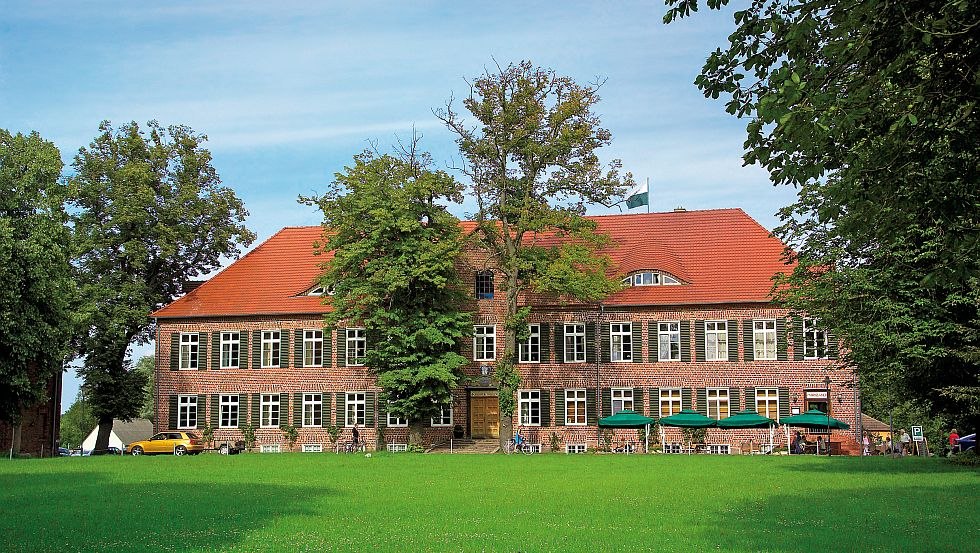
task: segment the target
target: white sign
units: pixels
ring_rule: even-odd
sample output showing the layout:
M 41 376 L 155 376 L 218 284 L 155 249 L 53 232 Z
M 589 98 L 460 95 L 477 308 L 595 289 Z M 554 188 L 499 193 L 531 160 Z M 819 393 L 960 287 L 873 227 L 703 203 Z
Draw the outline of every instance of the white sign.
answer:
M 923 428 L 922 426 L 912 426 L 911 431 L 912 437 L 914 442 L 920 442 L 924 441 Z
M 806 391 L 806 399 L 821 399 L 826 400 L 828 396 L 827 391 Z

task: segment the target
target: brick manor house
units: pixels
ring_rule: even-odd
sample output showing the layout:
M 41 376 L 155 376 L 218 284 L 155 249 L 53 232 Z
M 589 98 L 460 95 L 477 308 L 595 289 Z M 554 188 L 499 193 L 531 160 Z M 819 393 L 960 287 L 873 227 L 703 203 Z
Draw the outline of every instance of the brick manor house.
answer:
M 854 371 L 838 366 L 836 341 L 830 332 L 771 303 L 772 275 L 789 270 L 782 260 L 784 245 L 739 208 L 592 217 L 613 242 L 607 250 L 626 286 L 598 304 L 572 304 L 529 294 L 522 301 L 532 306 L 530 338 L 520 346 L 516 423 L 533 442 L 548 446 L 554 433 L 565 451 L 591 450 L 602 444 L 597 419 L 627 408 L 658 418 L 690 407 L 717 419 L 747 408 L 775 419 L 815 408 L 826 410 L 855 429 L 858 395 Z M 369 344 L 362 328 L 324 328 L 323 290 L 316 282 L 323 257 L 313 255 L 321 227 L 286 227 L 196 289 L 151 315 L 158 321 L 156 341 L 156 429 L 200 429 L 210 422 L 218 441 L 241 439 L 240 426 L 250 422 L 256 427 L 257 447 L 277 452 L 285 442 L 281 426 L 292 424 L 298 429 L 297 450 L 326 452 L 331 446 L 326 426 L 339 425 L 348 439 L 356 421 L 367 444 L 405 444 L 408 421 L 387 414 L 370 368 L 361 363 Z M 461 429 L 468 438 L 490 438 L 499 436 L 498 403 L 492 377 L 494 362 L 504 354 L 504 294 L 495 288 L 495 273 L 480 252 L 471 252 L 463 261 L 462 278 L 474 287 L 467 307 L 473 314 L 473 337 L 463 347 L 468 377 L 439 416 L 424 422 L 424 443 L 440 443 Z M 725 444 L 768 440 L 768 431 L 708 429 L 709 443 Z M 833 440 L 849 451 L 856 448 L 853 431 L 834 432 Z M 680 431 L 666 428 L 666 442 L 680 442 Z M 637 434 L 623 430 L 616 441 Z

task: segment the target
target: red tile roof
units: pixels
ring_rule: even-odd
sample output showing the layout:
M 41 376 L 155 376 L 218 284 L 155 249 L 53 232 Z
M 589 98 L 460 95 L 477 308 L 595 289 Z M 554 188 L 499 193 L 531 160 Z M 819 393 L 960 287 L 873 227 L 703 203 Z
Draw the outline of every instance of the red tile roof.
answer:
M 607 298 L 606 305 L 682 305 L 768 302 L 774 274 L 789 271 L 782 261 L 783 244 L 739 208 L 640 214 L 594 216 L 599 231 L 610 235 L 612 243 L 607 252 L 623 274 L 645 269 L 665 271 L 684 281 L 684 285 L 629 287 Z M 160 318 L 324 313 L 327 309 L 321 302 L 321 297 L 299 295 L 314 286 L 322 262 L 330 255 L 315 256 L 313 244 L 321 237 L 321 226 L 284 228 L 192 292 L 152 314 Z M 473 225 L 463 223 L 468 231 Z

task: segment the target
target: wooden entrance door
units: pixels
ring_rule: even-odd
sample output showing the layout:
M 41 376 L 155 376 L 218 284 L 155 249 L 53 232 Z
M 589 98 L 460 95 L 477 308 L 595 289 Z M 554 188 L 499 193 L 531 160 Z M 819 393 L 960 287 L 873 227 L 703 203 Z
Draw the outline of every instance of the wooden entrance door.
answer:
M 470 413 L 471 435 L 474 438 L 499 438 L 499 403 L 495 393 L 494 395 L 478 396 L 472 396 L 470 399 Z

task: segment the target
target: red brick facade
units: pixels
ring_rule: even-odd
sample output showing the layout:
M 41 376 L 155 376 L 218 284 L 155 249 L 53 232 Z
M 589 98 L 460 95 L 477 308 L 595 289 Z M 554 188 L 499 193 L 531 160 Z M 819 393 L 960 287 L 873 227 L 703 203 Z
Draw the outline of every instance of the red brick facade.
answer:
M 50 379 L 47 385 L 46 396 L 50 398 L 23 411 L 21 421 L 20 453 L 35 456 L 50 457 L 59 445 L 60 433 L 60 421 L 62 374 L 60 373 Z M 0 450 L 5 456 L 9 451 L 12 441 L 12 429 L 10 425 L 0 422 Z

